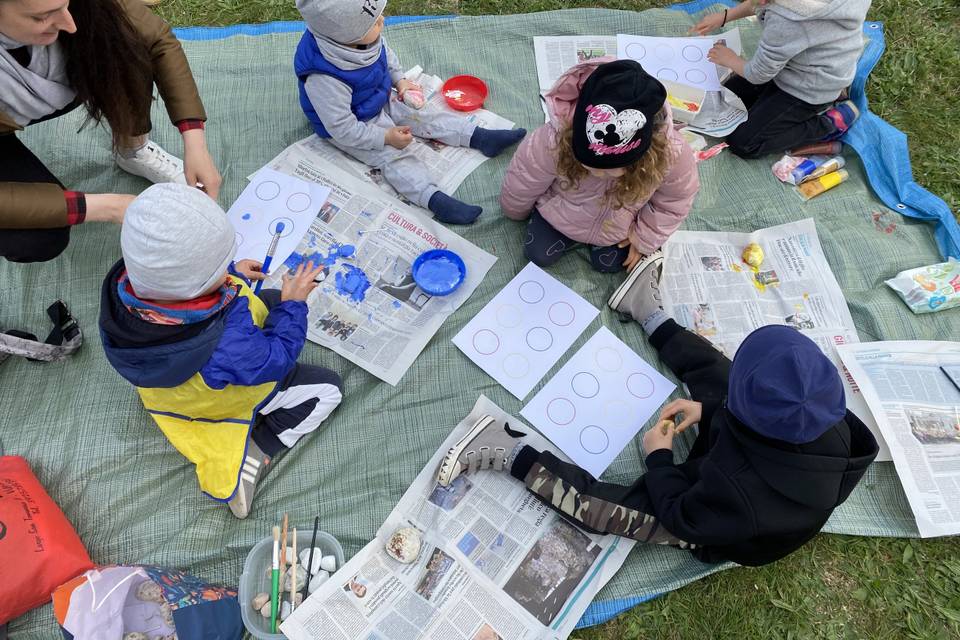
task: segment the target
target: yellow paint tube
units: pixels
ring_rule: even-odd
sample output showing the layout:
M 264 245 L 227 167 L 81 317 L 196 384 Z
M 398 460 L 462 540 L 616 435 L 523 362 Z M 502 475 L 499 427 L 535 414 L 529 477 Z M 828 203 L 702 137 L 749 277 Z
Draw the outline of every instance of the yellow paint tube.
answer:
M 831 189 L 847 180 L 849 177 L 848 171 L 841 169 L 840 170 L 830 173 L 811 181 L 801 184 L 796 187 L 796 191 L 805 202 Z
M 838 170 L 844 168 L 845 164 L 845 160 L 842 156 L 838 156 L 829 159 L 819 166 L 814 169 L 810 174 L 798 181 L 798 184 L 808 182 Z

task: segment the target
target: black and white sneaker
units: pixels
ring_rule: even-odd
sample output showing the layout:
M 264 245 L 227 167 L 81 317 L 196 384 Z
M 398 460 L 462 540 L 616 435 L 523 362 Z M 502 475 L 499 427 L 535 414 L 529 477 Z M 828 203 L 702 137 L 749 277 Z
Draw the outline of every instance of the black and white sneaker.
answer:
M 662 272 L 663 254 L 658 250 L 641 260 L 630 272 L 624 281 L 613 293 L 608 301 L 608 306 L 619 313 L 633 317 L 636 321 L 641 322 L 662 307 L 659 286 Z
M 509 471 L 514 449 L 522 443 L 522 439 L 526 434 L 513 430 L 506 424 L 501 426 L 488 414 L 478 420 L 463 438 L 458 441 L 448 452 L 442 461 L 437 476 L 437 482 L 442 486 L 447 486 L 462 474 L 472 474 L 479 470 L 493 469 L 497 471 Z

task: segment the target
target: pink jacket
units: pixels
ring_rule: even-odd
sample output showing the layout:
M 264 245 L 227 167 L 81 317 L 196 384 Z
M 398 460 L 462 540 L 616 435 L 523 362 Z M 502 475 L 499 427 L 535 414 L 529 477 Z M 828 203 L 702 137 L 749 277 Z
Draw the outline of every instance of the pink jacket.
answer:
M 673 126 L 668 105 L 668 135 L 675 154 L 671 167 L 663 182 L 645 199 L 621 209 L 605 204 L 603 196 L 613 181 L 589 176 L 582 179 L 577 190 L 563 190 L 558 179 L 556 164 L 556 149 L 558 133 L 571 118 L 583 83 L 596 67 L 613 58 L 599 58 L 576 65 L 561 76 L 546 97 L 552 119 L 523 140 L 512 160 L 504 179 L 500 200 L 503 213 L 511 219 L 520 220 L 527 218 L 534 207 L 557 230 L 575 241 L 597 246 L 609 246 L 627 239 L 643 254 L 649 254 L 660 247 L 681 224 L 688 214 L 699 188 L 696 161 L 693 152 Z

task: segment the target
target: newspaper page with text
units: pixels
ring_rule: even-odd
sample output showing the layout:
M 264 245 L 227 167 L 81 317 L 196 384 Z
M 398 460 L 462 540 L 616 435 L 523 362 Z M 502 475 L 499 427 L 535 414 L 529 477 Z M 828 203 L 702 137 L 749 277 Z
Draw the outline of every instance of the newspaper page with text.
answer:
M 288 147 L 267 164 L 269 168 L 294 175 L 298 168 L 307 169 L 326 163 L 332 164 L 359 178 L 375 185 L 389 195 L 397 198 L 414 207 L 387 183 L 380 170 L 360 162 L 316 135 L 312 135 Z M 481 152 L 471 148 L 450 146 L 438 141 L 415 138 L 409 148 L 427 167 L 440 190 L 448 194 L 453 194 L 470 174 L 488 159 Z M 420 84 L 427 102 L 421 111 L 440 110 L 462 117 L 484 128 L 495 129 L 512 129 L 515 123 L 490 111 L 482 109 L 470 112 L 460 112 L 450 109 L 441 93 L 442 78 L 423 73 L 418 66 L 405 74 L 409 79 Z
M 422 638 L 433 640 L 560 640 L 568 636 L 598 591 L 620 568 L 635 542 L 625 538 L 587 534 L 556 514 L 508 474 L 489 471 L 458 477 L 448 488 L 438 486 L 434 478 L 444 454 L 485 414 L 530 434 L 530 445 L 568 459 L 546 440 L 481 395 L 470 415 L 460 422 L 411 485 L 373 539 L 297 609 L 280 627 L 289 640 L 414 640 Z M 384 544 L 398 527 L 413 527 L 422 533 L 424 545 L 413 564 L 401 564 L 386 554 Z
M 893 460 L 922 537 L 930 537 L 960 534 L 960 342 L 916 341 L 887 341 L 840 346 L 839 353 L 875 416 L 891 452 Z
M 300 243 L 281 268 L 274 270 L 265 285 L 279 289 L 282 276 L 306 261 L 325 265 L 321 283 L 308 298 L 308 339 L 329 348 L 388 383 L 395 386 L 442 324 L 476 289 L 497 259 L 442 225 L 364 181 L 325 162 L 295 165 L 291 175 L 330 187 L 331 193 Z M 466 280 L 453 294 L 441 297 L 431 296 L 415 284 L 411 268 L 418 255 L 432 249 L 449 249 L 460 255 L 466 266 Z
M 709 340 L 731 359 L 744 338 L 756 328 L 772 324 L 791 325 L 816 342 L 837 367 L 844 382 L 848 408 L 870 428 L 880 444 L 879 461 L 891 459 L 878 427 L 861 394 L 836 353 L 837 345 L 859 343 L 859 337 L 842 291 L 824 255 L 812 218 L 749 233 L 677 231 L 664 246 L 663 277 L 661 287 L 664 309 L 680 324 Z M 750 243 L 758 243 L 766 256 L 756 272 L 742 261 L 742 251 Z

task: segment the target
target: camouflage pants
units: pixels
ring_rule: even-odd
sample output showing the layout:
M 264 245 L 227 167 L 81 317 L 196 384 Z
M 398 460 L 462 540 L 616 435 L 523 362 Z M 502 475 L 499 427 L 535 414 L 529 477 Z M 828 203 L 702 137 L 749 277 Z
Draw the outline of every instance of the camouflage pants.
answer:
M 634 539 L 643 543 L 675 546 L 690 550 L 696 546 L 680 539 L 662 527 L 656 517 L 649 514 L 647 494 L 641 480 L 629 487 L 596 481 L 578 466 L 561 461 L 549 452 L 542 452 L 524 479 L 527 488 L 547 504 L 585 529 L 595 533 L 613 534 Z

